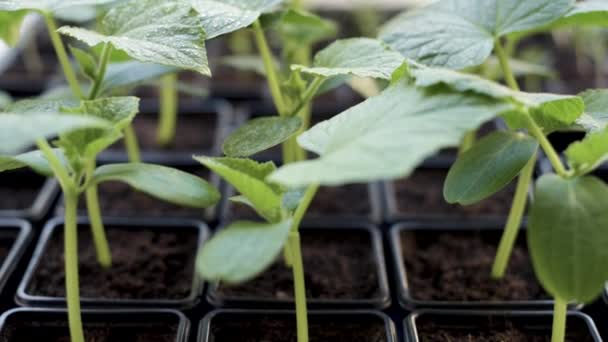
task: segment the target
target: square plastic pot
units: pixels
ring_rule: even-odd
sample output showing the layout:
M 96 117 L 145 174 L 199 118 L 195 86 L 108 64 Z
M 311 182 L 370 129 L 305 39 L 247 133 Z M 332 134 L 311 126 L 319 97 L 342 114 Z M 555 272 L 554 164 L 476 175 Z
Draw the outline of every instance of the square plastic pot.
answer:
M 26 221 L 18 219 L 0 219 L 0 242 L 7 242 L 7 246 L 4 246 L 6 253 L 0 264 L 0 292 L 3 292 L 4 289 L 10 277 L 11 277 L 26 251 L 33 237 L 31 225 Z
M 0 218 L 20 218 L 34 222 L 38 222 L 44 219 L 48 214 L 54 204 L 60 190 L 59 185 L 55 179 L 49 178 L 46 179 L 30 170 L 24 169 L 4 173 L 0 182 L 6 184 L 15 185 L 28 184 L 32 182 L 41 182 L 41 185 L 35 198 L 31 204 L 27 207 L 16 209 L 4 210 L 0 209 Z

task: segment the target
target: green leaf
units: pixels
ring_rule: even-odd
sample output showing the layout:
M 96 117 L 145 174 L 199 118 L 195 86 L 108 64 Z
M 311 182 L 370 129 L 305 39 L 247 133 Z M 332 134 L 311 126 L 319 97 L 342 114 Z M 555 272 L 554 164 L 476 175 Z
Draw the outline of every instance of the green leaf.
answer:
M 230 157 L 247 157 L 275 146 L 285 141 L 299 130 L 302 125 L 302 120 L 298 117 L 275 117 L 264 117 L 251 120 L 236 130 L 227 138 L 223 144 L 223 150 L 226 155 Z
M 69 48 L 72 54 L 78 63 L 81 73 L 89 79 L 94 80 L 97 75 L 97 64 L 95 60 L 94 56 L 85 51 L 81 49 L 70 46 Z
M 37 139 L 55 136 L 59 134 L 87 128 L 108 128 L 110 124 L 106 121 L 98 118 L 59 113 L 52 114 L 48 113 L 15 114 L 11 113 L 0 113 L 0 154 L 12 154 L 17 153 L 34 144 Z
M 0 90 L 0 111 L 4 111 L 3 110 L 11 105 L 13 101 L 12 97 L 7 93 Z
M 137 61 L 128 61 L 109 64 L 103 81 L 101 87 L 101 92 L 106 93 L 118 88 L 123 88 L 132 87 L 147 81 L 157 79 L 164 75 L 178 71 L 178 68 L 156 64 L 144 63 Z
M 288 238 L 291 227 L 291 220 L 286 220 L 273 224 L 249 222 L 244 221 L 236 222 L 221 230 L 209 241 L 205 243 L 197 259 L 197 271 L 202 278 L 209 281 L 220 281 L 229 284 L 236 284 L 244 282 L 253 278 L 260 274 L 272 264 L 280 253 Z
M 299 45 L 311 45 L 324 40 L 334 37 L 337 33 L 337 27 L 334 22 L 324 19 L 312 13 L 306 11 L 289 9 L 284 14 L 276 25 L 276 29 L 286 43 L 293 43 Z
M 608 160 L 608 128 L 603 131 L 588 134 L 584 140 L 571 144 L 565 152 L 565 154 L 571 167 L 574 169 L 577 174 L 583 174 L 591 172 L 605 161 Z
M 515 178 L 534 155 L 538 148 L 538 144 L 535 139 L 520 133 L 499 131 L 491 134 L 476 142 L 474 146 L 459 157 L 450 169 L 444 185 L 444 196 L 447 202 L 468 205 L 478 202 L 490 196 L 504 188 Z
M 7 43 L 10 46 L 15 46 L 19 40 L 20 34 L 21 25 L 25 16 L 27 13 L 27 11 L 15 11 L 17 12 L 0 11 L 0 39 Z
M 100 5 L 112 2 L 117 0 L 0 0 L 0 10 L 5 11 L 34 10 L 44 12 L 49 12 L 49 13 L 78 6 L 93 5 Z
M 418 10 L 407 11 L 389 22 L 381 31 L 380 37 L 404 56 L 428 65 L 459 69 L 480 65 L 490 56 L 496 39 L 515 32 L 526 31 L 549 24 L 567 13 L 575 0 L 442 0 Z
M 199 14 L 202 20 L 202 25 L 207 35 L 207 39 L 211 39 L 224 34 L 230 33 L 249 26 L 263 14 L 269 12 L 285 0 L 193 0 L 192 5 Z
M 76 106 L 78 103 L 77 101 L 69 99 L 55 99 L 37 98 L 35 99 L 28 99 L 17 101 L 11 104 L 5 108 L 5 112 L 20 113 L 24 114 L 29 113 L 48 113 L 52 114 L 61 112 L 63 108 L 72 106 Z
M 380 94 L 314 127 L 300 136 L 298 142 L 304 148 L 320 155 L 320 158 L 286 165 L 270 176 L 270 180 L 291 187 L 300 187 L 315 183 L 323 185 L 337 185 L 403 177 L 409 175 L 416 166 L 443 148 L 454 146 L 458 146 L 465 133 L 480 126 L 485 122 L 512 108 L 511 105 L 495 101 L 486 97 L 450 92 L 443 89 L 424 90 L 416 88 L 403 81 L 388 88 Z
M 588 176 L 570 179 L 565 179 L 553 174 L 541 176 L 536 185 L 535 199 L 532 204 L 528 232 L 528 243 L 532 260 L 537 277 L 547 292 L 553 296 L 580 303 L 592 302 L 601 292 L 608 277 L 608 256 L 606 249 L 608 237 L 604 230 L 608 225 L 608 186 L 596 177 Z
M 40 151 L 36 150 L 14 156 L 0 156 L 0 172 L 8 171 L 28 167 L 40 174 L 47 177 L 53 176 L 53 172 L 45 156 Z M 55 149 L 53 150 L 61 162 L 67 165 L 65 157 L 63 153 L 60 149 Z
M 592 132 L 595 131 L 600 131 L 608 126 L 608 89 L 596 89 L 592 90 L 588 90 L 578 95 L 583 99 L 585 106 L 585 116 L 580 118 L 577 123 L 582 126 L 588 131 Z
M 132 0 L 120 4 L 109 11 L 102 21 L 102 34 L 82 28 L 65 26 L 57 31 L 82 41 L 90 46 L 95 46 L 102 43 L 110 43 L 116 48 L 125 52 L 134 59 L 147 63 L 153 63 L 193 70 L 205 75 L 210 75 L 204 41 L 205 34 L 202 28 L 197 14 L 184 2 L 180 0 L 163 1 L 159 0 Z
M 157 165 L 138 163 L 131 163 L 127 164 L 115 164 L 105 165 L 98 168 L 93 175 L 92 182 L 96 184 L 109 181 L 117 181 L 126 183 L 137 190 L 162 200 L 187 207 L 200 208 L 210 207 L 218 202 L 220 198 L 219 192 L 203 179 L 188 173 L 175 169 L 163 166 Z
M 608 3 L 603 0 L 586 0 L 584 1 L 577 1 L 569 12 L 551 26 L 552 28 L 556 28 L 568 26 L 581 26 L 585 25 L 598 26 L 608 26 Z
M 329 77 L 343 75 L 353 75 L 361 77 L 368 77 L 384 79 L 390 79 L 393 72 L 402 65 L 404 58 L 398 53 L 392 50 L 383 43 L 377 40 L 368 38 L 353 38 L 349 39 L 338 40 L 316 54 L 312 68 L 300 65 L 292 65 L 292 70 L 299 70 L 304 73 L 321 76 Z
M 265 178 L 276 169 L 273 162 L 261 163 L 248 159 L 236 158 L 225 158 L 195 157 L 195 159 L 219 175 L 230 184 L 252 204 L 256 212 L 268 221 L 273 222 L 277 222 L 281 220 L 281 199 L 282 189 L 265 181 Z

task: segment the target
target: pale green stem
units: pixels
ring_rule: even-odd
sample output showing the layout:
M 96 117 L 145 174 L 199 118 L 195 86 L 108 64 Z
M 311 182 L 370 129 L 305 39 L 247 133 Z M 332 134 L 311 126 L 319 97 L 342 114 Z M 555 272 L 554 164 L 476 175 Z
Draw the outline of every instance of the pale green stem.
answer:
M 157 141 L 159 145 L 165 147 L 169 145 L 173 142 L 176 132 L 176 128 L 178 107 L 177 84 L 177 74 L 174 73 L 166 75 L 161 78 L 160 93 L 160 119 L 157 134 Z
M 65 273 L 66 285 L 66 296 L 68 311 L 68 317 L 71 342 L 85 342 L 82 323 L 80 304 L 79 281 L 78 258 L 78 241 L 77 222 L 76 218 L 77 212 L 78 196 L 75 191 L 64 191 L 65 205 L 64 232 Z
M 511 70 L 508 58 L 509 58 L 504 49 L 499 39 L 495 39 L 495 48 L 496 54 L 499 60 L 504 76 L 506 82 L 508 86 L 515 90 L 519 91 L 520 89 L 518 84 Z
M 66 79 L 75 97 L 79 99 L 83 98 L 83 94 L 79 83 L 70 63 L 65 47 L 57 31 L 57 26 L 54 20 L 51 13 L 44 13 L 44 17 L 50 37 L 52 43 L 57 55 L 59 61 L 61 65 Z
M 492 278 L 499 279 L 503 277 L 507 268 L 508 262 L 514 246 L 525 210 L 528 196 L 528 192 L 537 158 L 536 152 L 522 170 L 519 176 L 514 198 L 512 204 L 509 214 L 497 251 L 492 268 Z
M 132 124 L 126 127 L 124 131 L 124 140 L 128 156 L 130 162 L 137 163 L 141 162 L 140 150 L 136 135 L 134 130 Z
M 106 73 L 107 67 L 112 50 L 112 44 L 106 43 L 103 48 L 100 60 L 93 85 L 88 97 L 90 101 L 91 100 L 95 99 L 98 95 Z
M 102 267 L 107 268 L 111 267 L 112 259 L 108 241 L 102 219 L 99 202 L 97 185 L 93 183 L 94 184 L 89 184 L 85 191 L 88 214 L 98 261 Z M 86 175 L 87 183 L 92 177 L 96 166 L 94 160 L 87 165 Z
M 298 230 L 303 218 L 307 211 L 319 188 L 319 184 L 313 184 L 308 187 L 303 196 L 300 202 L 293 215 L 292 230 Z
M 271 51 L 259 21 L 255 21 L 253 25 L 256 43 L 257 46 L 263 61 L 268 83 L 275 106 L 280 115 L 283 116 L 287 115 L 287 107 L 281 89 L 279 78 Z
M 564 342 L 565 340 L 566 325 L 567 317 L 567 301 L 563 300 L 560 298 L 555 298 L 554 303 L 554 310 L 552 332 L 552 342 Z
M 296 230 L 295 230 L 290 232 L 288 242 L 290 246 L 289 251 L 292 257 L 292 268 L 294 284 L 294 290 L 296 310 L 297 328 L 297 342 L 308 342 L 308 318 L 305 281 L 303 261 L 301 248 L 300 233 Z
M 532 136 L 534 136 L 539 142 L 545 154 L 551 163 L 553 167 L 557 174 L 564 178 L 569 177 L 569 173 L 564 166 L 559 155 L 553 147 L 549 140 L 547 138 L 542 130 L 536 123 L 532 117 L 528 115 L 529 121 L 529 130 Z

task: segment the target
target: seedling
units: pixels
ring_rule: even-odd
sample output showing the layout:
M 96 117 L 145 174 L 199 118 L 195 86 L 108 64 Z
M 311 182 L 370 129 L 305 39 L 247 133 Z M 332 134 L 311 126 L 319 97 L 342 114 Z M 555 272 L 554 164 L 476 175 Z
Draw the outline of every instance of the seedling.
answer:
M 134 80 L 117 77 L 107 79 L 108 64 L 113 49 L 122 50 L 138 61 L 160 64 L 170 67 L 191 69 L 208 74 L 203 38 L 205 32 L 200 28 L 198 14 L 183 2 L 171 2 L 152 0 L 136 0 L 119 4 L 108 12 L 102 22 L 102 33 L 75 27 L 63 27 L 57 30 L 53 17 L 55 11 L 77 5 L 100 4 L 104 1 L 0 1 L 0 10 L 24 12 L 32 9 L 42 14 L 46 21 L 53 44 L 73 94 L 71 98 L 55 100 L 42 99 L 26 100 L 10 104 L 0 116 L 1 145 L 0 171 L 29 167 L 46 176 L 54 176 L 58 181 L 64 194 L 65 208 L 64 232 L 65 247 L 66 295 L 71 341 L 84 342 L 80 310 L 78 275 L 77 230 L 76 218 L 79 196 L 85 194 L 97 256 L 102 267 L 111 267 L 111 257 L 102 222 L 96 185 L 109 181 L 125 182 L 137 190 L 166 201 L 196 208 L 203 208 L 216 204 L 220 194 L 205 181 L 187 173 L 167 167 L 140 163 L 116 164 L 96 167 L 96 158 L 98 154 L 130 132 L 130 124 L 139 109 L 139 99 L 132 97 L 98 97 L 114 85 L 125 85 Z M 91 84 L 86 97 L 69 62 L 67 53 L 57 31 L 81 39 L 92 47 L 102 45 L 102 50 L 99 59 L 81 50 L 71 49 L 84 74 L 90 78 Z M 146 67 L 135 79 L 140 80 L 144 77 L 158 72 L 158 66 Z M 52 148 L 45 138 L 59 135 L 54 143 L 57 148 Z M 39 150 L 17 154 L 35 143 Z

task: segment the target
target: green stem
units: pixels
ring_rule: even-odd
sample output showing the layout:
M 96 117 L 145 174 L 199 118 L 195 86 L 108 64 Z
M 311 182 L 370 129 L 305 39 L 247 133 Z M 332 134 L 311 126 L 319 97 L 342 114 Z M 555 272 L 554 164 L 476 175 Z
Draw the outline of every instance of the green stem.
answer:
M 477 134 L 477 130 L 473 130 L 465 134 L 459 148 L 458 154 L 461 155 L 470 149 L 475 143 Z
M 165 147 L 171 144 L 174 139 L 176 131 L 176 127 L 178 107 L 177 84 L 177 74 L 174 73 L 166 75 L 161 78 L 160 93 L 160 108 L 161 108 L 159 125 L 157 133 L 157 141 L 160 146 Z
M 504 76 L 506 82 L 507 82 L 508 86 L 515 90 L 519 91 L 520 89 L 518 84 L 513 74 L 509 64 L 509 60 L 508 56 L 503 47 L 499 39 L 495 39 L 495 48 L 496 54 L 499 60 Z
M 138 142 L 137 137 L 133 128 L 132 124 L 126 127 L 124 131 L 124 139 L 127 151 L 128 157 L 130 162 L 135 163 L 140 163 L 141 161 L 140 151 Z
M 539 142 L 544 152 L 551 163 L 553 167 L 557 174 L 564 178 L 569 177 L 569 173 L 564 166 L 559 155 L 545 135 L 541 128 L 537 125 L 534 119 L 529 115 L 527 115 L 529 123 L 529 128 L 530 134 L 536 138 Z
M 292 230 L 298 230 L 303 218 L 307 211 L 319 188 L 319 184 L 313 184 L 308 187 L 303 196 L 300 202 L 293 215 Z
M 108 241 L 106 235 L 105 229 L 103 224 L 99 202 L 97 184 L 91 184 L 86 188 L 85 192 L 87 208 L 95 247 L 98 261 L 102 267 L 107 268 L 111 267 L 112 259 Z M 86 173 L 87 171 L 87 183 L 91 179 L 96 166 L 94 159 L 92 162 L 88 163 Z
M 509 214 L 506 225 L 499 244 L 492 269 L 492 278 L 499 279 L 504 276 L 513 247 L 519 230 L 526 206 L 529 188 L 532 178 L 537 158 L 536 152 L 522 170 L 519 176 L 517 185 L 512 205 Z
M 44 17 L 52 43 L 62 68 L 67 81 L 75 97 L 79 99 L 83 98 L 83 94 L 79 83 L 70 63 L 65 47 L 57 31 L 57 26 L 54 20 L 51 13 L 44 13 Z
M 41 138 L 37 140 L 37 145 L 40 150 L 48 161 L 51 168 L 55 176 L 60 184 L 62 189 L 75 188 L 75 184 L 70 176 L 69 172 L 64 166 L 46 140 Z
M 89 100 L 93 100 L 97 97 L 100 90 L 101 84 L 102 84 L 106 73 L 107 67 L 112 50 L 112 44 L 106 43 L 103 48 L 100 60 L 93 85 L 88 97 Z
M 560 298 L 555 298 L 554 305 L 553 325 L 552 332 L 552 342 L 564 342 L 565 340 L 566 325 L 567 315 L 567 301 L 563 300 Z
M 253 25 L 256 43 L 257 46 L 263 61 L 271 94 L 277 110 L 281 116 L 287 115 L 287 107 L 282 93 L 278 74 L 275 66 L 273 57 L 259 20 L 258 20 L 253 23 Z
M 293 278 L 294 282 L 294 290 L 296 310 L 297 328 L 297 342 L 308 342 L 308 322 L 307 311 L 306 290 L 303 261 L 301 247 L 300 235 L 298 231 L 295 230 L 290 232 L 288 241 L 289 247 L 290 245 L 289 251 L 291 254 Z
M 79 282 L 78 257 L 78 249 L 77 241 L 78 237 L 76 217 L 77 213 L 78 193 L 64 188 L 65 207 L 64 240 L 66 290 L 66 296 L 68 311 L 68 317 L 71 342 L 85 342 L 83 330 L 80 305 Z

